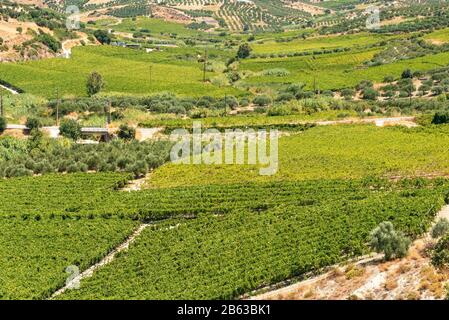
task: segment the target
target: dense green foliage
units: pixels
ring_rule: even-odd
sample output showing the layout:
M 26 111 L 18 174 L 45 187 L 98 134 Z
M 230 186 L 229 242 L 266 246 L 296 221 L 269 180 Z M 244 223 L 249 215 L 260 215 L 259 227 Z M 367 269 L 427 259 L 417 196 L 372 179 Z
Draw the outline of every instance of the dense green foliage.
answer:
M 339 178 L 346 179 L 363 177 L 368 175 L 395 177 L 423 175 L 437 175 L 449 173 L 449 168 L 446 157 L 449 146 L 448 129 L 447 125 L 416 128 L 402 128 L 398 127 L 382 128 L 366 125 L 342 125 L 338 126 L 317 126 L 306 130 L 302 133 L 281 137 L 279 141 L 279 170 L 274 176 L 259 176 L 258 165 L 180 165 L 169 163 L 163 166 L 153 173 L 150 183 L 153 187 L 158 187 L 233 183 L 245 181 L 266 181 L 301 180 L 331 178 Z
M 98 93 L 104 88 L 105 84 L 101 75 L 102 74 L 100 74 L 96 72 L 92 72 L 89 76 L 87 80 L 86 86 L 87 92 L 89 96 L 92 96 Z
M 99 260 L 127 237 L 137 224 L 129 220 L 116 219 L 62 219 L 61 217 L 24 220 L 20 217 L 0 217 L 0 267 L 1 271 L 0 284 L 0 299 L 41 299 L 48 298 L 57 289 L 63 286 L 70 274 L 65 271 L 68 266 L 77 266 L 81 272 Z
M 37 174 L 86 172 L 87 171 L 113 172 L 117 171 L 132 173 L 139 176 L 161 165 L 168 160 L 171 142 L 137 142 L 125 143 L 119 140 L 107 143 L 85 145 L 75 144 L 65 140 L 56 141 L 42 137 L 38 132 L 34 132 L 27 142 L 8 137 L 0 138 L 0 177 L 13 177 Z
M 1 133 L 5 130 L 6 130 L 7 125 L 7 121 L 4 117 L 0 117 L 0 133 Z
M 448 219 L 444 218 L 440 218 L 437 222 L 432 228 L 431 233 L 432 238 L 436 239 L 437 238 L 441 237 L 449 233 L 449 223 Z
M 63 298 L 94 299 L 231 299 L 256 288 L 329 265 L 347 258 L 366 252 L 365 244 L 370 231 L 381 221 L 391 221 L 410 236 L 415 236 L 425 231 L 435 213 L 443 203 L 443 197 L 438 194 L 438 183 L 432 187 L 423 180 L 396 185 L 378 181 L 353 182 L 333 181 L 312 181 L 290 184 L 265 185 L 265 190 L 256 185 L 260 198 L 250 198 L 248 192 L 254 186 L 238 185 L 214 191 L 213 187 L 204 188 L 208 193 L 199 194 L 202 199 L 218 204 L 223 190 L 228 193 L 224 199 L 233 200 L 228 212 L 214 211 L 215 215 L 200 215 L 195 220 L 169 220 L 146 229 L 128 251 L 81 283 L 81 289 L 69 292 Z M 228 194 L 233 189 L 233 198 Z
M 383 222 L 370 233 L 370 246 L 374 251 L 385 254 L 385 260 L 390 260 L 394 258 L 401 258 L 407 255 L 408 249 L 411 243 L 410 239 L 406 237 L 400 232 L 395 229 L 392 223 L 388 221 L 389 222 Z
M 82 133 L 81 130 L 81 126 L 76 120 L 70 119 L 64 119 L 61 124 L 60 127 L 60 134 L 64 137 L 68 138 L 74 141 L 76 141 L 81 138 Z
M 64 285 L 67 267 L 75 265 L 82 270 L 97 262 L 132 233 L 141 223 L 150 223 L 130 247 L 81 283 L 81 289 L 66 292 L 62 299 L 234 299 L 257 288 L 311 272 L 373 250 L 385 253 L 386 259 L 405 256 L 410 240 L 428 232 L 436 213 L 449 198 L 449 180 L 427 178 L 449 175 L 447 155 L 449 148 L 447 102 L 449 98 L 448 3 L 432 1 L 392 4 L 387 1 L 375 1 L 381 10 L 381 28 L 367 31 L 366 4 L 356 0 L 309 2 L 274 0 L 165 0 L 158 4 L 144 0 L 115 0 L 108 2 L 82 0 L 44 1 L 56 11 L 4 1 L 0 5 L 0 20 L 15 19 L 21 23 L 35 22 L 42 29 L 34 31 L 20 25 L 15 31 L 27 40 L 11 48 L 24 62 L 0 64 L 0 84 L 22 94 L 16 95 L 0 87 L 4 100 L 5 118 L 0 118 L 0 134 L 8 123 L 25 123 L 31 131 L 26 140 L 0 136 L 0 299 L 44 299 Z M 193 122 L 201 120 L 202 129 L 282 129 L 279 145 L 279 171 L 273 176 L 259 176 L 260 165 L 179 165 L 168 162 L 171 141 L 136 142 L 136 126 L 159 128 L 166 134 L 179 127 L 191 131 Z M 316 126 L 309 121 L 348 119 L 352 117 L 418 115 L 419 128 L 380 128 L 373 125 Z M 440 219 L 430 233 L 439 240 L 431 260 L 438 267 L 449 265 L 448 222 Z M 81 126 L 103 126 L 105 121 L 119 131 L 111 143 L 79 144 L 94 141 L 81 141 Z M 66 18 L 60 13 L 70 4 L 82 8 L 88 21 L 77 33 L 63 29 Z M 79 48 L 72 48 L 68 58 L 38 59 L 42 55 L 57 56 L 61 51 L 62 40 L 79 38 Z M 57 117 L 62 118 L 61 133 L 65 138 L 49 139 L 39 127 L 54 124 Z M 159 20 L 161 6 L 166 6 L 164 14 L 184 19 L 186 24 Z M 145 184 L 130 181 L 156 169 Z M 0 55 L 9 50 L 6 39 L 0 38 Z M 312 15 L 302 5 L 316 11 Z M 17 130 L 7 134 L 22 136 Z
M 434 248 L 432 254 L 432 264 L 437 267 L 439 268 L 448 267 L 449 265 L 449 235 L 446 235 L 446 236 L 440 239 Z

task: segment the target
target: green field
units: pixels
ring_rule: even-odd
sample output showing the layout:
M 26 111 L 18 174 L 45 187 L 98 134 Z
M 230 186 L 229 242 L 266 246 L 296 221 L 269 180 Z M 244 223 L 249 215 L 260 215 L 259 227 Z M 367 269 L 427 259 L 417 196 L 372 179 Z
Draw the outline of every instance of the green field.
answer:
M 86 96 L 86 81 L 89 74 L 94 71 L 101 73 L 107 83 L 104 92 L 112 94 L 148 94 L 163 91 L 170 91 L 175 93 L 193 96 L 208 94 L 212 95 L 237 94 L 238 90 L 231 88 L 221 88 L 202 82 L 202 65 L 195 60 L 173 59 L 177 53 L 171 54 L 164 52 L 147 54 L 143 51 L 109 46 L 76 47 L 73 51 L 73 56 L 69 59 L 57 58 L 11 64 L 0 64 L 0 71 L 1 79 L 7 81 L 24 90 L 28 93 L 32 93 L 39 96 L 54 97 L 57 88 L 64 95 Z M 150 84 L 150 66 L 152 67 L 151 78 Z M 208 72 L 208 77 L 214 74 Z
M 262 198 L 276 202 L 268 205 L 257 199 L 250 199 L 253 206 L 250 210 L 242 206 L 235 211 L 212 215 L 201 215 L 195 220 L 170 220 L 145 230 L 128 251 L 81 283 L 81 290 L 71 290 L 60 298 L 69 299 L 234 299 L 251 290 L 317 269 L 365 252 L 365 240 L 369 233 L 379 222 L 389 220 L 412 237 L 421 234 L 428 226 L 434 214 L 443 203 L 441 194 L 442 186 L 408 183 L 401 185 L 335 181 L 320 180 L 290 184 L 284 183 L 263 189 L 264 185 L 254 186 Z M 231 207 L 239 206 L 241 200 L 248 201 L 246 191 L 252 187 L 244 184 L 227 187 L 228 194 L 233 189 L 234 201 Z M 220 194 L 209 186 L 203 198 Z
M 263 44 L 253 44 L 252 47 L 255 54 L 283 53 L 298 52 L 315 50 L 326 49 L 340 48 L 361 47 L 378 43 L 387 40 L 392 39 L 397 37 L 374 34 L 361 33 L 353 35 L 327 36 L 310 38 L 304 40 L 300 39 L 288 42 L 265 41 Z
M 306 83 L 308 88 L 312 90 L 314 81 L 316 81 L 317 88 L 335 90 L 344 88 L 353 87 L 362 80 L 370 80 L 374 82 L 382 82 L 385 75 L 392 75 L 398 78 L 405 69 L 419 70 L 424 71 L 441 67 L 446 66 L 449 60 L 449 53 L 446 52 L 393 63 L 379 66 L 366 67 L 363 63 L 372 59 L 375 54 L 379 52 L 379 49 L 372 49 L 367 51 L 355 52 L 336 53 L 326 55 L 299 57 L 274 58 L 266 59 L 261 58 L 248 60 L 243 62 L 241 68 L 252 71 L 255 75 L 245 80 L 249 84 L 254 84 L 292 83 L 297 82 Z M 291 73 L 281 77 L 265 76 L 260 74 L 262 71 L 272 69 L 285 69 Z
M 337 120 L 348 117 L 358 117 L 357 113 L 353 111 L 339 110 L 328 110 L 309 114 L 297 114 L 282 116 L 269 116 L 257 114 L 223 117 L 210 117 L 202 119 L 183 119 L 177 118 L 173 119 L 160 117 L 140 122 L 140 126 L 149 128 L 156 127 L 165 127 L 168 134 L 173 129 L 182 128 L 191 129 L 194 122 L 200 121 L 203 128 L 231 128 L 235 127 L 239 128 L 250 127 L 273 127 L 286 125 L 286 127 L 290 124 L 298 124 L 315 121 L 324 121 Z
M 257 165 L 185 165 L 169 163 L 154 171 L 149 182 L 154 187 L 171 187 L 176 186 L 235 183 L 245 181 L 270 181 L 301 180 L 331 178 L 347 179 L 352 178 L 359 178 L 367 175 L 386 176 L 409 176 L 425 174 L 449 174 L 449 167 L 447 162 L 449 143 L 449 139 L 445 134 L 449 128 L 440 129 L 436 128 L 431 130 L 394 128 L 380 128 L 369 125 L 346 125 L 311 128 L 300 134 L 279 138 L 279 172 L 272 176 L 260 176 Z
M 81 282 L 81 289 L 66 292 L 61 299 L 232 299 L 259 287 L 304 274 L 367 252 L 366 241 L 369 233 L 380 221 L 392 221 L 396 227 L 413 238 L 426 231 L 448 192 L 447 180 L 441 179 L 404 179 L 394 182 L 379 177 L 403 177 L 432 174 L 441 175 L 448 174 L 447 158 L 449 147 L 448 126 L 422 128 L 382 128 L 366 125 L 313 127 L 303 132 L 282 137 L 280 141 L 280 164 L 277 176 L 260 177 L 256 167 L 242 166 L 193 166 L 168 164 L 154 171 L 149 182 L 153 188 L 131 192 L 119 191 L 130 177 L 122 174 L 89 173 L 17 178 L 0 180 L 0 195 L 3 204 L 0 210 L 0 229 L 2 233 L 0 267 L 0 293 L 2 298 L 45 298 L 63 286 L 68 275 L 64 270 L 74 264 L 82 270 L 97 262 L 128 236 L 141 222 L 152 222 L 128 250 Z
M 445 43 L 449 42 L 449 29 L 441 29 L 428 34 L 423 37 L 423 38 L 427 40 L 434 41 L 438 42 Z
M 39 220 L 33 218 L 29 220 L 19 216 L 20 217 L 0 217 L 0 267 L 1 271 L 0 282 L 0 299 L 42 299 L 47 298 L 55 291 L 64 285 L 69 274 L 64 271 L 69 266 L 77 266 L 81 272 L 97 261 L 125 239 L 137 224 L 131 220 L 111 219 L 66 219 L 45 217 Z

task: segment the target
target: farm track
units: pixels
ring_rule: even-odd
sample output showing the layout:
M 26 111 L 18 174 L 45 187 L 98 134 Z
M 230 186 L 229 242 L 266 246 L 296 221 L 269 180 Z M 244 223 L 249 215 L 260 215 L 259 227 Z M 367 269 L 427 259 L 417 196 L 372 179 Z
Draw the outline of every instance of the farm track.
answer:
M 0 88 L 2 88 L 8 91 L 14 95 L 18 95 L 20 93 L 15 90 L 0 84 Z
M 124 242 L 114 249 L 108 254 L 99 262 L 93 265 L 65 284 L 65 286 L 53 293 L 50 299 L 51 300 L 62 294 L 67 290 L 71 290 L 84 279 L 92 276 L 95 271 L 100 268 L 112 262 L 115 258 L 117 254 L 123 251 L 128 249 L 130 244 L 134 242 L 137 237 L 148 227 L 153 223 L 147 223 L 145 224 L 141 224 Z
M 300 121 L 293 123 L 293 125 L 314 124 L 320 126 L 336 125 L 353 124 L 375 124 L 379 126 L 391 125 L 395 125 L 418 126 L 414 122 L 416 117 L 410 116 L 403 116 L 401 117 L 396 117 L 380 118 L 376 117 L 370 118 L 353 118 L 338 120 L 334 120 Z M 153 138 L 156 135 L 161 132 L 163 127 L 156 127 L 152 128 L 136 128 L 136 130 L 141 131 L 140 135 L 141 135 L 140 140 L 144 140 Z M 27 128 L 23 125 L 17 124 L 8 124 L 7 130 L 14 129 L 19 129 L 24 130 Z M 92 129 L 92 128 L 86 126 L 86 129 Z M 98 130 L 103 128 L 93 128 Z M 0 87 L 4 87 L 1 84 Z

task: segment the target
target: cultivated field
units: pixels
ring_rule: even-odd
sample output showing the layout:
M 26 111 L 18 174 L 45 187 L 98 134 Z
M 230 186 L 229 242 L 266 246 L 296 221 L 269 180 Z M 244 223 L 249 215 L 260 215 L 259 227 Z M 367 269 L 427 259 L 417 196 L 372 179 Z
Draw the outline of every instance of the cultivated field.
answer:
M 448 217 L 449 189 L 449 35 L 449 5 L 444 2 L 369 1 L 193 0 L 125 0 L 17 1 L 3 0 L 0 4 L 0 199 L 0 299 L 149 299 L 244 299 L 268 291 L 264 297 L 302 299 L 337 297 L 341 299 L 372 298 L 441 299 L 448 296 L 449 221 L 437 219 Z M 246 140 L 230 148 L 222 132 L 279 132 L 279 139 L 259 141 L 256 154 L 248 155 L 256 143 Z M 82 13 L 79 28 L 70 29 L 65 11 L 68 4 L 76 4 Z M 372 4 L 381 8 L 379 28 L 369 28 L 367 7 Z M 296 291 L 284 285 L 302 280 L 313 282 L 316 292 L 302 283 L 293 288 L 309 288 Z M 208 133 L 198 139 L 194 125 L 199 122 Z M 261 174 L 270 165 L 276 168 L 270 176 Z M 170 161 L 182 153 L 181 163 Z M 213 163 L 231 159 L 230 164 Z M 261 161 L 265 152 L 270 161 Z M 235 150 L 245 153 L 234 157 Z

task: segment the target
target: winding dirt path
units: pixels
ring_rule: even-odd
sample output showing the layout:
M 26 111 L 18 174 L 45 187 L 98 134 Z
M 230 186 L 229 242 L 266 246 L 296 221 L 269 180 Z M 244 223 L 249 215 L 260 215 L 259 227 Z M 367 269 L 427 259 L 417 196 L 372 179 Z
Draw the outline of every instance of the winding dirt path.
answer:
M 62 42 L 62 52 L 63 50 L 62 56 L 66 58 L 70 58 L 71 56 L 71 51 L 73 47 L 78 46 L 81 44 L 81 41 L 88 42 L 88 35 L 84 33 L 78 32 L 79 38 L 75 39 L 69 39 Z
M 74 287 L 82 281 L 85 278 L 91 277 L 96 270 L 112 262 L 115 258 L 118 253 L 128 249 L 130 244 L 135 241 L 136 238 L 148 227 L 152 225 L 151 223 L 147 224 L 143 224 L 138 227 L 128 239 L 117 247 L 111 252 L 107 255 L 99 262 L 93 265 L 86 270 L 75 277 L 70 281 L 67 282 L 64 287 L 54 292 L 50 299 L 54 299 L 55 298 L 66 291 Z

